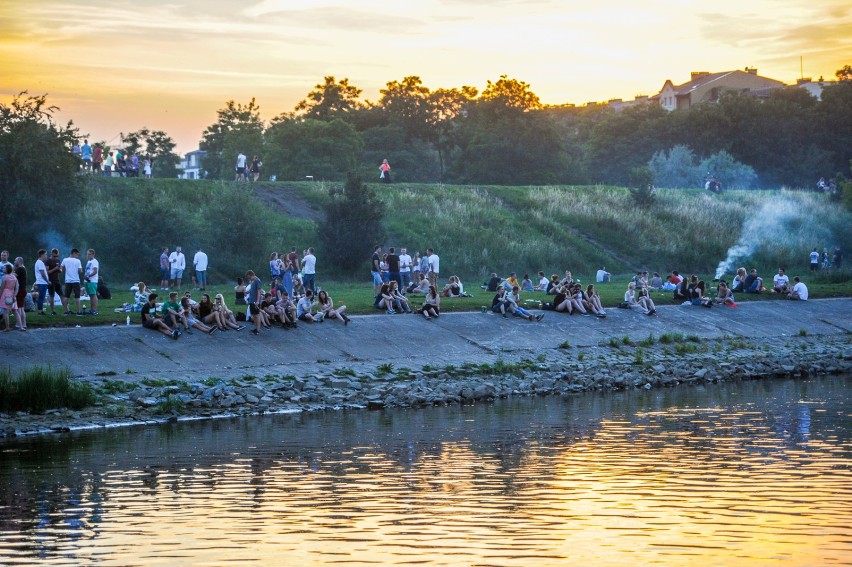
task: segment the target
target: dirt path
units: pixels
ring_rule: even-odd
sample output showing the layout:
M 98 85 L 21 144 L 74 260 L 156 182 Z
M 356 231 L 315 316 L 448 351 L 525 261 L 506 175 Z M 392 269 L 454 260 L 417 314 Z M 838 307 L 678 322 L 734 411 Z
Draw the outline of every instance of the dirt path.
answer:
M 271 207 L 275 212 L 297 218 L 302 218 L 317 222 L 323 219 L 323 214 L 304 199 L 299 191 L 292 187 L 281 183 L 271 184 L 259 182 L 252 184 L 252 189 L 257 199 Z

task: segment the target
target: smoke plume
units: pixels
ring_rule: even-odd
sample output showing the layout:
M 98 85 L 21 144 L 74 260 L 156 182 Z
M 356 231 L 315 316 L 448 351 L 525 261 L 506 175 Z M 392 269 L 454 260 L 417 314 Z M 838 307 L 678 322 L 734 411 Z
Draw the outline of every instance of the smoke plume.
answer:
M 735 268 L 737 260 L 751 255 L 763 244 L 778 239 L 780 234 L 789 221 L 797 216 L 798 212 L 796 204 L 786 199 L 766 201 L 759 210 L 746 219 L 740 236 L 736 243 L 728 249 L 725 259 L 719 263 L 714 277 L 718 279 L 727 272 L 732 272 Z

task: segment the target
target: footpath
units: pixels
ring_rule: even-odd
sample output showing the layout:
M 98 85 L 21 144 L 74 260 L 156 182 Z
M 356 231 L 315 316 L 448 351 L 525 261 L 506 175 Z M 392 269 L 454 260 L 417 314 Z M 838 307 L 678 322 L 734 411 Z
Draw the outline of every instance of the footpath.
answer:
M 178 416 L 204 416 L 336 408 L 412 406 L 473 401 L 519 394 L 565 394 L 592 389 L 668 386 L 700 379 L 713 381 L 781 375 L 839 374 L 852 372 L 852 297 L 801 302 L 771 301 L 745 303 L 734 308 L 661 306 L 654 318 L 614 307 L 604 319 L 549 312 L 539 324 L 489 313 L 446 314 L 429 322 L 416 315 L 353 316 L 348 327 L 335 319 L 294 329 L 272 328 L 255 337 L 246 330 L 208 335 L 197 332 L 175 341 L 139 325 L 36 330 L 1 334 L 4 363 L 14 370 L 37 365 L 68 366 L 75 377 L 100 388 L 106 380 L 124 385 L 100 407 L 80 412 L 54 411 L 47 417 L 0 414 L 0 436 L 80 426 L 101 426 L 115 423 L 160 421 Z

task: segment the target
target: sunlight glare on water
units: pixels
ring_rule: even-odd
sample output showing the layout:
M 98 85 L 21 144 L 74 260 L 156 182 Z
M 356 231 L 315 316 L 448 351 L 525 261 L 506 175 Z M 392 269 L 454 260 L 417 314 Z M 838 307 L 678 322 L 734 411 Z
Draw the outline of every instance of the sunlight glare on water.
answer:
M 330 564 L 531 565 L 835 565 L 852 563 L 852 422 L 849 407 L 851 379 L 832 378 L 803 381 L 749 382 L 708 387 L 510 400 L 474 406 L 371 412 L 333 412 L 196 423 L 6 441 L 0 447 L 0 565 L 326 565 Z

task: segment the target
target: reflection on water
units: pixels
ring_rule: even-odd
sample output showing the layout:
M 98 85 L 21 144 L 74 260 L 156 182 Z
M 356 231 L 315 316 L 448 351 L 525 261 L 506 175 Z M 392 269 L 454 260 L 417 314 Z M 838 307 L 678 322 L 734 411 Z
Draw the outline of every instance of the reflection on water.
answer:
M 380 412 L 333 412 L 119 430 L 10 442 L 0 446 L 0 564 L 113 565 L 329 564 L 540 565 L 827 565 L 852 563 L 852 422 L 849 408 L 851 379 L 833 378 L 805 381 L 774 381 L 572 397 L 511 400 L 491 405 Z

